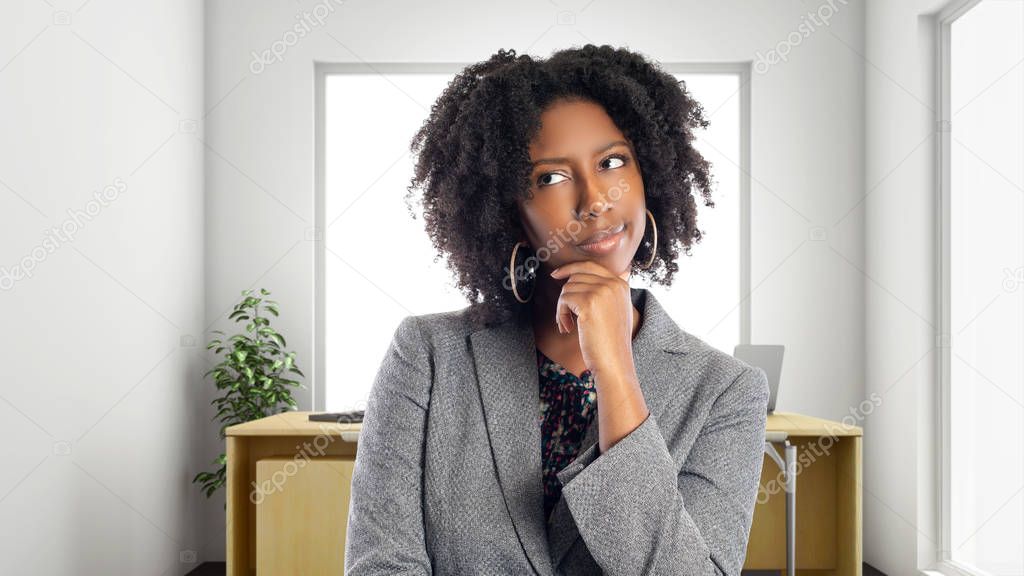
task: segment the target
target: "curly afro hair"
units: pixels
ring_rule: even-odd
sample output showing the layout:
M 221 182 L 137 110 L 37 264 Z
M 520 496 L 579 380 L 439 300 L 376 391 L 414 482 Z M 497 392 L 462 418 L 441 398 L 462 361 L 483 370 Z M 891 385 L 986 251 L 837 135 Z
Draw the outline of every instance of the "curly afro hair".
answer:
M 689 256 L 691 243 L 700 241 L 702 234 L 696 225 L 695 187 L 703 197 L 706 206 L 712 207 L 710 163 L 693 148 L 694 129 L 708 127 L 702 108 L 680 81 L 641 55 L 627 49 L 589 44 L 556 52 L 544 60 L 502 49 L 485 61 L 472 64 L 456 75 L 433 105 L 429 116 L 409 144 L 417 160 L 406 198 L 420 188 L 426 230 L 438 253 L 435 262 L 443 255 L 457 279 L 457 288 L 470 300 L 469 318 L 484 325 L 527 315 L 530 304 L 520 304 L 503 284 L 512 248 L 524 235 L 516 201 L 531 197 L 529 143 L 539 130 L 541 113 L 557 99 L 588 100 L 600 105 L 633 145 L 642 173 L 647 207 L 655 217 L 658 233 L 656 261 L 646 270 L 639 268 L 650 259 L 650 246 L 642 242 L 633 261 L 633 271 L 668 287 L 677 269 L 678 246 Z

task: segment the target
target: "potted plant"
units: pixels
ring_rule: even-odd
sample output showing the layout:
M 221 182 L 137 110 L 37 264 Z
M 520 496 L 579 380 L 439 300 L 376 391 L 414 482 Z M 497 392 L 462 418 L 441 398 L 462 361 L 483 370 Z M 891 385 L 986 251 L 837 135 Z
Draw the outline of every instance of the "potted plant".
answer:
M 204 378 L 211 375 L 218 390 L 223 391 L 222 395 L 211 402 L 218 410 L 213 419 L 220 419 L 219 437 L 223 440 L 228 426 L 250 421 L 298 408 L 289 387 L 306 388 L 298 381 L 290 378 L 291 374 L 304 375 L 295 364 L 295 352 L 285 352 L 286 339 L 271 327 L 269 315 L 279 316 L 277 301 L 263 298 L 271 293 L 261 288 L 258 295 L 254 295 L 253 290 L 242 290 L 243 299 L 235 305 L 228 318 L 244 324 L 244 331 L 225 339 L 223 331 L 213 330 L 221 336 L 210 341 L 206 350 L 214 349 L 215 354 L 223 354 L 222 361 L 204 374 Z M 192 483 L 199 483 L 208 498 L 226 482 L 226 454 L 222 453 L 212 462 L 217 468 L 212 471 L 198 473 Z

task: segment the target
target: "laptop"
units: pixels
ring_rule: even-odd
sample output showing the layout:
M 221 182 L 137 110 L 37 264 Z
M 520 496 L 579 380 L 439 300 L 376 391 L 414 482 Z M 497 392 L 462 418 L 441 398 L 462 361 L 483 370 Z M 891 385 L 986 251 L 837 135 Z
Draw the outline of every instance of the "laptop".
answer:
M 733 356 L 753 366 L 761 368 L 765 373 L 767 377 L 770 393 L 767 411 L 771 415 L 775 410 L 776 400 L 779 388 L 784 349 L 784 345 L 748 345 L 740 344 L 735 347 Z

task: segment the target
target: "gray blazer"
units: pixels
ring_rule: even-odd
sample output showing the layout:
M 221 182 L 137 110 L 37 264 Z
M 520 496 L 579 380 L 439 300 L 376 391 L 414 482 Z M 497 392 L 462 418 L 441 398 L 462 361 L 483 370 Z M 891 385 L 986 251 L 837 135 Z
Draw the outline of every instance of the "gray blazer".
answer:
M 352 480 L 345 550 L 345 575 L 610 574 L 738 575 L 743 565 L 762 466 L 768 392 L 765 373 L 711 346 L 679 328 L 648 289 L 631 288 L 631 296 L 643 319 L 632 345 L 637 374 L 650 415 L 635 430 L 601 454 L 596 416 L 589 427 L 577 458 L 558 473 L 563 492 L 548 521 L 544 521 L 539 388 L 533 328 L 510 320 L 495 327 L 472 330 L 462 310 L 404 317 L 397 328 L 373 384 L 365 410 Z

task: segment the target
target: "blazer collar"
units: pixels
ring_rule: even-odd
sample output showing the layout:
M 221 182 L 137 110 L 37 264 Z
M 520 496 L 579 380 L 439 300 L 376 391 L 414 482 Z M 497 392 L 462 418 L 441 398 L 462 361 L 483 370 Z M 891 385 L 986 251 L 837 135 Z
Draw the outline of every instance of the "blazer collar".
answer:
M 477 330 L 468 335 L 485 417 L 486 427 L 502 493 L 523 549 L 538 574 L 553 574 L 555 567 L 579 535 L 565 533 L 573 524 L 564 502 L 559 502 L 552 513 L 550 526 L 557 529 L 548 542 L 548 524 L 544 517 L 541 442 L 542 444 L 539 379 L 536 363 L 536 345 L 532 327 L 528 322 L 513 320 Z M 642 319 L 638 332 L 632 342 L 634 364 L 647 407 L 653 414 L 667 396 L 658 389 L 667 384 L 665 374 L 679 374 L 678 368 L 666 369 L 687 352 L 688 344 L 685 332 L 681 330 L 650 291 L 643 288 L 630 288 L 632 302 L 641 313 Z M 594 416 L 580 448 L 580 455 L 598 441 L 598 418 Z

